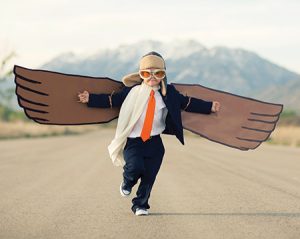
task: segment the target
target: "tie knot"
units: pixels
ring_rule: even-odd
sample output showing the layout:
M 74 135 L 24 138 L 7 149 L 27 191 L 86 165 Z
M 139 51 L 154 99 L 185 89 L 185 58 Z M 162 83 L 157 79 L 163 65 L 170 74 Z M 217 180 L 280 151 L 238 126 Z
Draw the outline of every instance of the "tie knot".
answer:
M 154 90 L 152 89 L 150 93 L 150 96 L 153 96 L 154 94 Z

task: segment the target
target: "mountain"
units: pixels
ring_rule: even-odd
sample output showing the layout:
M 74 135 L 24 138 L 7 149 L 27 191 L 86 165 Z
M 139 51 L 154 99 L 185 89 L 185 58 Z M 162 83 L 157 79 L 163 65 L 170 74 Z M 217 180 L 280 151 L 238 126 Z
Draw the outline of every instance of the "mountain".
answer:
M 56 71 L 73 74 L 77 74 L 93 76 L 106 76 L 120 81 L 124 75 L 137 71 L 140 57 L 150 51 L 157 51 L 165 58 L 167 70 L 168 82 L 199 84 L 212 88 L 266 101 L 270 101 L 276 103 L 283 103 L 286 107 L 298 110 L 298 103 L 300 100 L 300 75 L 275 64 L 261 57 L 253 52 L 238 48 L 229 48 L 220 46 L 209 49 L 198 42 L 194 40 L 175 40 L 171 42 L 164 42 L 149 40 L 139 42 L 132 44 L 125 44 L 113 49 L 100 49 L 91 55 L 81 56 L 69 52 L 58 56 L 40 67 L 42 69 Z

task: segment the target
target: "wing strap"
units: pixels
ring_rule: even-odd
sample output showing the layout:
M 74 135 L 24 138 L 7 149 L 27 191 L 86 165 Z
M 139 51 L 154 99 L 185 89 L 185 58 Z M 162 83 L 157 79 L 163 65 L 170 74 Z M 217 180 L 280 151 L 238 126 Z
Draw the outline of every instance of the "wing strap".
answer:
M 107 96 L 109 97 L 110 107 L 111 109 L 112 107 L 112 96 L 115 91 L 113 90 L 111 94 L 112 95 Z

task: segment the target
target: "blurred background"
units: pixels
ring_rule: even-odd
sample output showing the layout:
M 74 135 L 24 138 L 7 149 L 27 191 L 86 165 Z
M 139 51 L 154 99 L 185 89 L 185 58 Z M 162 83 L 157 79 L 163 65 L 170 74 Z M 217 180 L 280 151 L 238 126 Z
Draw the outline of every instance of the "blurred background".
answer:
M 43 1 L 31 0 L 25 1 L 1 0 L 0 29 L 0 140 L 72 134 L 79 134 L 104 127 L 115 127 L 115 122 L 104 125 L 74 126 L 58 126 L 40 125 L 26 118 L 23 110 L 19 107 L 15 93 L 14 77 L 12 71 L 14 64 L 30 68 L 93 76 L 106 76 L 120 81 L 123 76 L 137 70 L 140 57 L 150 51 L 157 51 L 165 58 L 169 82 L 194 83 L 248 97 L 270 102 L 284 104 L 284 111 L 276 128 L 267 142 L 271 144 L 279 144 L 300 147 L 300 60 L 300 17 L 299 12 L 300 2 L 295 0 L 225 1 L 218 0 L 206 1 L 193 0 L 187 1 L 168 0 L 164 1 L 91 1 L 47 0 Z

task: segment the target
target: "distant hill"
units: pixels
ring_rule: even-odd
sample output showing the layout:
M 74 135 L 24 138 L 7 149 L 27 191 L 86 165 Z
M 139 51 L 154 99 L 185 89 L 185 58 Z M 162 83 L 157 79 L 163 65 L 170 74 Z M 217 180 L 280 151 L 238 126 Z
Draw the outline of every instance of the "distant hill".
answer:
M 283 103 L 286 108 L 292 108 L 299 111 L 300 93 L 300 75 L 273 63 L 252 52 L 240 48 L 235 49 L 224 47 L 207 48 L 198 42 L 193 40 L 166 42 L 150 41 L 141 41 L 134 44 L 122 45 L 114 49 L 102 49 L 98 50 L 92 55 L 81 56 L 70 53 L 64 53 L 44 64 L 39 68 L 43 69 L 67 73 L 94 76 L 107 76 L 116 80 L 120 80 L 124 75 L 138 71 L 138 64 L 140 57 L 150 51 L 158 51 L 166 60 L 168 82 L 191 83 L 197 83 L 208 87 L 262 100 L 277 103 Z

